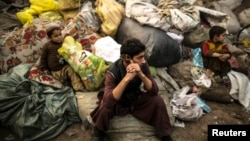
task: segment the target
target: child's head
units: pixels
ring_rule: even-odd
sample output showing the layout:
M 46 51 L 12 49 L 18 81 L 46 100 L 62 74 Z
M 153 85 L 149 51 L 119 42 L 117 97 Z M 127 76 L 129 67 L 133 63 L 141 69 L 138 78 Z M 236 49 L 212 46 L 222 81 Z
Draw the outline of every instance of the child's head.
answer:
M 60 25 L 52 25 L 46 29 L 47 37 L 53 42 L 58 43 L 62 43 L 63 39 L 62 32 L 61 34 L 61 29 Z
M 226 33 L 226 29 L 220 26 L 215 26 L 211 27 L 211 28 L 209 32 L 209 34 L 210 40 L 211 40 L 215 42 L 223 42 L 225 38 Z

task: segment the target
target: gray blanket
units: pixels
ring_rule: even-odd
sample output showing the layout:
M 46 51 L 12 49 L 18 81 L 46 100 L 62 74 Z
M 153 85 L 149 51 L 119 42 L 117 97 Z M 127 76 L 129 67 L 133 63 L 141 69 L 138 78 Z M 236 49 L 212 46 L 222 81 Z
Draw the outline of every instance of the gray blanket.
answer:
M 0 121 L 3 126 L 7 126 L 12 128 L 20 137 L 22 141 L 33 140 L 48 140 L 53 138 L 65 130 L 68 126 L 72 124 L 80 121 L 76 99 L 72 88 L 65 86 L 61 89 L 57 89 L 37 83 L 28 79 L 27 80 L 27 76 L 32 64 L 20 64 L 12 69 L 7 73 L 0 76 Z

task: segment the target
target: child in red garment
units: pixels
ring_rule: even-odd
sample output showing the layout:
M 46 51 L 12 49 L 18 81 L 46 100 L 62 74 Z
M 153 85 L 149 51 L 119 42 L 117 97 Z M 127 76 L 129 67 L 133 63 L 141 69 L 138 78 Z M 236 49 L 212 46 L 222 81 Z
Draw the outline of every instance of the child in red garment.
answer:
M 204 67 L 207 69 L 211 70 L 214 74 L 215 76 L 219 76 L 226 84 L 229 80 L 227 74 L 231 69 L 231 67 L 228 61 L 228 60 L 231 56 L 231 54 L 226 44 L 223 43 L 226 33 L 226 29 L 222 27 L 218 26 L 214 26 L 210 28 L 209 35 L 210 39 L 206 41 L 202 44 L 202 52 Z
M 63 40 L 64 39 L 61 32 L 61 27 L 58 25 L 51 25 L 46 31 L 48 38 L 50 39 L 43 47 L 41 58 L 40 62 L 39 69 L 46 74 L 51 74 L 54 78 L 58 80 L 65 85 L 68 85 L 72 87 L 76 91 L 85 91 L 83 82 L 82 82 L 80 78 L 73 69 L 67 62 L 63 61 L 58 52 L 58 49 L 62 46 Z

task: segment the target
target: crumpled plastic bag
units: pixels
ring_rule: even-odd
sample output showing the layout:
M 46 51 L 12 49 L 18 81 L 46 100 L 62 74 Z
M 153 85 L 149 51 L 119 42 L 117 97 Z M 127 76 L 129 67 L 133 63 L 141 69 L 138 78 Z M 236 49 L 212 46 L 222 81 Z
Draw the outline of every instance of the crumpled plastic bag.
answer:
M 121 44 L 118 44 L 112 37 L 108 36 L 101 38 L 96 41 L 94 45 L 95 49 L 95 55 L 96 55 L 103 58 L 104 59 L 108 62 L 114 62 L 120 58 L 120 50 Z
M 58 21 L 63 19 L 62 15 L 57 11 L 47 11 L 49 12 L 44 12 L 39 15 L 39 18 L 46 20 L 53 21 Z
M 178 90 L 174 93 L 174 96 L 172 100 L 171 98 L 170 104 L 172 107 L 172 111 L 174 116 L 184 121 L 196 121 L 200 118 L 201 118 L 203 114 L 203 110 L 198 103 L 197 98 L 198 98 L 196 94 L 195 93 L 187 94 L 188 90 L 189 92 L 190 87 L 186 86 Z
M 26 9 L 25 9 L 22 11 L 16 13 L 16 14 L 18 18 L 25 27 L 31 24 L 34 18 L 33 16 L 36 15 L 38 15 L 42 13 L 43 12 L 49 11 L 58 10 L 58 5 L 57 1 L 53 0 L 29 0 L 30 4 L 30 7 Z
M 194 48 L 196 49 L 191 49 L 191 51 L 193 55 L 193 62 L 195 65 L 195 66 L 199 67 L 204 68 L 203 60 L 202 55 L 201 48 Z
M 210 76 L 206 76 L 208 75 L 204 72 L 204 68 L 196 67 L 192 67 L 190 71 L 192 75 L 193 82 L 198 86 L 201 86 L 206 88 L 210 88 L 212 84 L 212 82 L 211 78 L 208 77 Z
M 80 43 L 75 41 L 73 37 L 69 36 L 67 36 L 64 40 L 64 41 L 61 48 L 59 48 L 58 52 L 69 64 L 80 77 L 83 82 L 87 91 L 95 91 L 101 88 L 103 85 L 105 75 L 104 75 L 106 68 L 107 70 L 108 65 L 106 64 L 104 59 L 97 56 L 86 50 L 83 50 L 81 45 Z

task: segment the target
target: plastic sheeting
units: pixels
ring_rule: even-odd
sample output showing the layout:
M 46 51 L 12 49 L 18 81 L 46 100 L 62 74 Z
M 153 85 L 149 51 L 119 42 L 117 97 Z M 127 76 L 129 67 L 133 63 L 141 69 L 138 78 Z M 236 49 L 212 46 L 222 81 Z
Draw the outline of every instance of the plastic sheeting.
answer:
M 20 137 L 22 141 L 33 140 L 48 140 L 54 138 L 66 129 L 70 125 L 77 122 L 80 122 L 80 119 L 78 115 L 78 109 L 75 96 L 72 88 L 65 86 L 60 89 L 56 89 L 49 86 L 46 86 L 33 81 L 27 79 L 27 74 L 33 64 L 20 64 L 12 69 L 7 73 L 0 76 L 0 121 L 3 126 L 7 126 L 12 128 Z

